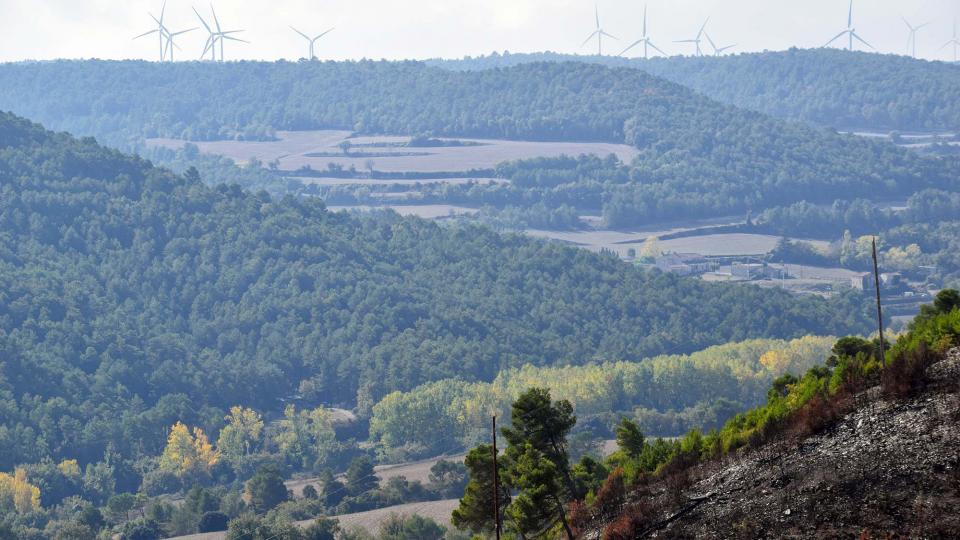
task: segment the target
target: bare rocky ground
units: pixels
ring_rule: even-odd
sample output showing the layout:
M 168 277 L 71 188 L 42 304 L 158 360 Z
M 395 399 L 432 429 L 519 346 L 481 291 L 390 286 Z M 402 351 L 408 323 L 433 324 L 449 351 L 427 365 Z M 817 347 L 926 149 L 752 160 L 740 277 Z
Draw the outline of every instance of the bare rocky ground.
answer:
M 706 465 L 694 472 L 692 483 L 679 494 L 665 482 L 652 485 L 648 496 L 637 504 L 653 513 L 640 538 L 960 538 L 960 350 L 954 350 L 947 358 L 928 369 L 929 384 L 923 392 L 909 399 L 891 400 L 882 398 L 877 387 L 857 397 L 857 408 L 823 433 L 801 440 L 785 439 L 722 461 Z M 585 537 L 600 537 L 596 529 Z

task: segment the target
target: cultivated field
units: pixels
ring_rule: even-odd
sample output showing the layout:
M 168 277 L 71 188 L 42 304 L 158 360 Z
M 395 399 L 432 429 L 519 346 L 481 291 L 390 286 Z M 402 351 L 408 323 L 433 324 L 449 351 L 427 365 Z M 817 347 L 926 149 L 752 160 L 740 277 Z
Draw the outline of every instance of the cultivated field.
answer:
M 694 220 L 671 223 L 660 223 L 649 226 L 626 229 L 604 229 L 598 227 L 602 224 L 602 218 L 598 216 L 582 216 L 581 219 L 599 228 L 572 231 L 564 231 L 533 229 L 529 229 L 523 232 L 533 237 L 553 239 L 598 251 L 602 248 L 626 252 L 627 246 L 631 247 L 635 244 L 641 244 L 649 237 L 660 237 L 705 227 L 732 225 L 742 223 L 742 217 L 729 217 Z
M 367 169 L 367 161 L 373 161 L 375 170 L 389 172 L 454 172 L 492 168 L 504 161 L 566 155 L 595 154 L 605 156 L 613 153 L 628 163 L 636 156 L 637 150 L 627 145 L 606 143 L 517 141 L 476 139 L 460 139 L 478 144 L 471 146 L 459 146 L 416 149 L 389 147 L 375 149 L 377 153 L 409 154 L 413 150 L 427 155 L 403 155 L 372 158 L 341 155 L 334 157 L 308 157 L 312 153 L 340 153 L 339 144 L 348 138 L 351 133 L 344 131 L 320 130 L 296 132 L 277 132 L 278 141 L 227 141 L 195 142 L 201 152 L 227 156 L 242 165 L 254 157 L 266 163 L 278 159 L 281 170 L 292 171 L 308 165 L 316 170 L 325 170 L 330 162 L 348 168 L 352 166 L 361 171 Z M 359 137 L 348 140 L 355 146 L 406 142 L 409 137 Z M 149 139 L 148 146 L 182 147 L 186 141 L 170 139 Z M 365 152 L 371 148 L 356 148 L 357 153 Z
M 428 483 L 431 467 L 441 460 L 462 462 L 467 454 L 455 454 L 455 455 L 436 457 L 419 461 L 393 465 L 381 465 L 375 467 L 375 472 L 381 484 L 385 484 L 389 479 L 402 476 L 409 481 L 419 481 L 424 484 Z M 323 487 L 316 477 L 295 479 L 284 482 L 297 498 L 302 496 L 303 488 L 307 485 L 312 485 L 319 490 Z
M 708 256 L 762 255 L 770 252 L 777 244 L 779 237 L 770 235 L 741 233 L 713 234 L 658 241 L 657 245 L 662 252 L 693 253 Z M 547 231 L 543 230 L 525 231 L 530 235 L 543 238 L 549 238 L 566 242 L 594 251 L 607 250 L 615 252 L 621 257 L 626 257 L 630 249 L 640 251 L 646 238 L 650 236 L 656 237 L 680 231 L 684 229 L 667 229 L 667 230 L 647 232 L 640 236 L 635 232 L 612 231 L 608 230 L 590 231 Z M 828 242 L 814 241 L 807 241 L 816 246 L 826 246 Z
M 458 499 L 413 503 L 369 511 L 330 517 L 338 520 L 344 528 L 357 526 L 375 533 L 382 522 L 392 514 L 407 515 L 415 514 L 430 518 L 445 526 L 449 526 L 451 514 L 458 504 Z M 426 484 L 429 480 L 430 468 L 441 459 L 449 461 L 463 461 L 465 454 L 458 454 L 419 461 L 394 465 L 376 466 L 375 471 L 382 484 L 391 478 L 403 476 L 410 481 L 419 481 Z M 285 484 L 297 497 L 301 497 L 303 489 L 306 485 L 312 485 L 318 489 L 322 487 L 316 478 L 288 480 Z M 221 540 L 226 537 L 224 532 L 198 534 L 178 537 L 177 540 Z M 308 526 L 314 520 L 305 520 L 297 524 L 301 526 Z
M 450 523 L 453 510 L 459 506 L 459 499 L 445 500 L 406 504 L 393 507 L 339 516 L 335 517 L 344 529 L 359 527 L 373 533 L 377 532 L 381 524 L 393 514 L 402 515 L 418 515 L 429 518 L 446 527 L 453 527 Z M 298 524 L 302 526 L 310 525 L 310 520 Z
M 358 527 L 375 534 L 378 530 L 381 524 L 393 514 L 406 516 L 413 515 L 418 515 L 429 518 L 446 527 L 451 527 L 450 522 L 452 513 L 459 503 L 457 499 L 404 504 L 393 507 L 331 517 L 337 520 L 344 529 Z M 225 532 L 212 532 L 176 537 L 175 540 L 223 540 L 226 536 Z M 307 527 L 316 520 L 305 520 L 296 523 L 301 527 Z
M 387 179 L 366 179 L 344 178 L 310 177 L 289 177 L 292 179 L 297 180 L 306 185 L 335 186 L 390 186 L 394 185 L 409 186 L 413 186 L 431 184 L 445 184 L 458 185 L 474 182 L 482 184 L 499 183 L 509 183 L 508 180 L 492 178 L 446 178 L 419 180 Z
M 449 217 L 453 215 L 463 215 L 477 213 L 476 209 L 458 206 L 437 204 L 439 205 L 396 205 L 368 206 L 328 206 L 328 209 L 332 211 L 350 210 L 364 211 L 391 209 L 404 216 L 417 216 L 426 219 L 435 219 Z

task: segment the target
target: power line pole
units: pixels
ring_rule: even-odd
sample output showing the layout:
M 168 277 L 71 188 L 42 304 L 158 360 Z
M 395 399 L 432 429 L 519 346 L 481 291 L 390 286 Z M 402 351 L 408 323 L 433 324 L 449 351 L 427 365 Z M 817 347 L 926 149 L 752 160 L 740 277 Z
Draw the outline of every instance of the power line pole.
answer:
M 884 333 L 881 302 L 880 281 L 878 266 L 878 257 L 877 253 L 876 236 L 872 241 L 872 255 L 873 259 L 876 294 L 876 301 L 879 337 L 879 361 L 883 367 L 885 363 L 885 350 Z
M 493 463 L 493 490 L 495 529 L 496 540 L 500 540 L 501 535 L 501 531 L 499 509 L 499 488 L 497 460 L 496 425 L 496 416 L 492 415 L 492 441 Z

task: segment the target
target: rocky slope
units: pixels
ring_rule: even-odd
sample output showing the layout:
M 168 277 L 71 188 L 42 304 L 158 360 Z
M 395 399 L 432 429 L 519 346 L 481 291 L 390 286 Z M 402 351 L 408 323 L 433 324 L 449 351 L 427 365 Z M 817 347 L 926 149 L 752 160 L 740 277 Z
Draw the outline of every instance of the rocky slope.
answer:
M 665 481 L 649 486 L 647 493 L 626 509 L 646 522 L 640 537 L 667 538 L 955 538 L 960 532 L 960 375 L 960 349 L 955 349 L 942 361 L 928 369 L 928 386 L 919 394 L 907 399 L 885 399 L 877 387 L 856 397 L 857 408 L 822 433 L 800 440 L 788 438 L 695 470 L 687 488 Z M 596 529 L 585 537 L 603 537 Z

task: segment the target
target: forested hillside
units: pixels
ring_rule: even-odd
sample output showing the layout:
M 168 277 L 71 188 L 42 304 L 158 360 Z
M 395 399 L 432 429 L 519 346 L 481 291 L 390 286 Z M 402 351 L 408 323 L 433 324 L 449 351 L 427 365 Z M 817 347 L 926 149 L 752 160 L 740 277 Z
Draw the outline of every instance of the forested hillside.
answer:
M 167 427 L 177 420 L 215 429 L 231 405 L 253 406 L 266 412 L 282 410 L 280 398 L 300 393 L 305 404 L 341 403 L 367 409 L 386 393 L 449 377 L 481 382 L 510 367 L 637 359 L 666 352 L 688 352 L 714 344 L 754 337 L 793 337 L 808 333 L 868 331 L 869 311 L 855 295 L 829 301 L 748 287 L 714 285 L 636 270 L 611 257 L 469 227 L 444 228 L 417 219 L 365 219 L 327 212 L 319 201 L 245 193 L 236 187 L 205 188 L 193 170 L 180 177 L 87 140 L 53 134 L 11 115 L 0 116 L 0 299 L 0 462 L 34 462 L 45 456 L 69 456 L 88 462 L 100 457 L 108 445 L 115 453 L 158 452 Z
M 339 128 L 361 132 L 624 142 L 640 148 L 640 156 L 632 164 L 585 164 L 569 159 L 535 161 L 509 165 L 497 173 L 517 181 L 514 185 L 442 187 L 440 194 L 426 189 L 420 197 L 469 204 L 569 206 L 603 212 L 609 226 L 627 226 L 669 218 L 726 215 L 806 200 L 817 203 L 855 197 L 905 197 L 922 188 L 956 188 L 957 164 L 945 158 L 921 157 L 893 145 L 846 136 L 717 103 L 684 88 L 634 69 L 614 69 L 586 63 L 541 63 L 474 72 L 456 72 L 410 62 L 174 64 L 93 61 L 0 65 L 0 105 L 61 129 L 98 136 L 115 144 L 135 144 L 144 137 L 163 136 L 194 138 L 263 138 L 277 129 Z
M 577 60 L 617 67 L 634 67 L 691 88 L 717 101 L 787 119 L 799 120 L 836 128 L 853 128 L 886 131 L 960 130 L 960 66 L 943 62 L 932 62 L 899 56 L 821 48 L 815 49 L 739 54 L 716 57 L 680 57 L 641 59 L 610 57 L 584 57 L 549 53 L 496 55 L 460 60 L 429 61 L 430 65 L 459 70 L 478 70 L 508 67 L 532 62 Z

